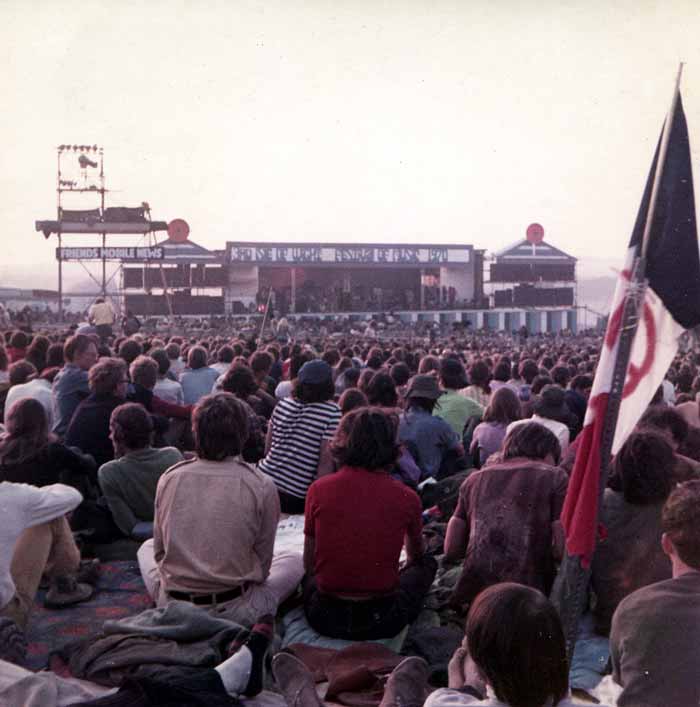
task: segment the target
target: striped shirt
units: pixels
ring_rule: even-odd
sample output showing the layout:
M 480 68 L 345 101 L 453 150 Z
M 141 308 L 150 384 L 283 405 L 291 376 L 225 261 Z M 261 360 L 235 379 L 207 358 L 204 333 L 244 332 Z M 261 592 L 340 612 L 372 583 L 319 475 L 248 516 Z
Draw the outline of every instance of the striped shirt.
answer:
M 271 477 L 279 490 L 298 498 L 305 498 L 308 487 L 316 479 L 322 439 L 332 439 L 341 417 L 341 411 L 335 402 L 312 403 L 304 404 L 293 398 L 286 398 L 277 403 L 271 419 L 271 445 L 269 453 L 259 464 L 259 468 Z

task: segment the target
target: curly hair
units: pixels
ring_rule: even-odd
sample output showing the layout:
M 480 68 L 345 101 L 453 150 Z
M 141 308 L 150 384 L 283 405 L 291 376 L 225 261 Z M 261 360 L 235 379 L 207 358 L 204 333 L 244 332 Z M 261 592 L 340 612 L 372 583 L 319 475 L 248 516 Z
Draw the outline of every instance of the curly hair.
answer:
M 121 382 L 126 378 L 127 372 L 127 367 L 126 363 L 123 359 L 111 357 L 101 359 L 92 367 L 88 373 L 88 381 L 91 392 L 98 394 L 114 393 Z

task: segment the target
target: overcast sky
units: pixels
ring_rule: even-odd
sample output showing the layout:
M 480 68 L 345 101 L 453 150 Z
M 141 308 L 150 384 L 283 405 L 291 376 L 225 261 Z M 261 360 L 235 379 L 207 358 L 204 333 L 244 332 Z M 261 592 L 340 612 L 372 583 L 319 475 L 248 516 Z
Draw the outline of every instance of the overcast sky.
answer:
M 4 138 L 0 175 L 4 278 L 10 265 L 52 263 L 54 246 L 34 230 L 34 220 L 55 218 L 55 147 L 60 143 L 103 144 L 111 205 L 151 204 L 154 219 L 186 218 L 194 241 L 208 247 L 223 247 L 227 240 L 465 243 L 495 251 L 520 238 L 531 221 L 543 224 L 546 239 L 574 255 L 620 259 L 631 230 L 654 147 L 668 106 L 679 59 L 687 62 L 682 90 L 690 127 L 697 187 L 700 132 L 700 4 L 699 0 L 634 1 L 568 0 L 396 1 L 365 0 L 244 2 L 234 0 L 61 2 L 0 0 L 0 124 Z

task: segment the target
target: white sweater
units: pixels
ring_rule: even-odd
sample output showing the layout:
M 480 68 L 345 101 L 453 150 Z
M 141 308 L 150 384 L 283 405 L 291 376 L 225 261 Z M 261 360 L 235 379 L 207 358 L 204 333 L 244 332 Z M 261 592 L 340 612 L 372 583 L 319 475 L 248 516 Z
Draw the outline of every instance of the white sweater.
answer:
M 56 484 L 40 488 L 24 484 L 0 482 L 0 608 L 6 606 L 15 594 L 15 588 L 10 569 L 15 546 L 20 535 L 25 529 L 51 521 L 75 509 L 82 500 L 81 494 L 73 488 L 62 484 Z
M 508 707 L 508 705 L 498 700 L 490 689 L 487 689 L 487 696 L 483 701 L 473 696 L 451 689 L 438 689 L 429 696 L 423 707 Z M 577 703 L 575 703 L 569 698 L 565 698 L 556 705 L 556 707 L 576 707 Z M 551 707 L 551 702 L 546 706 Z M 603 704 L 599 707 L 605 707 Z

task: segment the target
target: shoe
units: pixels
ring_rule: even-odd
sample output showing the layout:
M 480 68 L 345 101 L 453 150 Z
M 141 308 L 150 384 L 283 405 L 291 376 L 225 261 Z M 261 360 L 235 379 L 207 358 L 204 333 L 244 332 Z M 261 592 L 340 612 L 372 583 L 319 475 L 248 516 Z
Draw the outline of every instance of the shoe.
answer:
M 52 579 L 51 586 L 46 595 L 44 602 L 45 608 L 53 608 L 57 609 L 67 607 L 87 600 L 91 598 L 94 592 L 93 587 L 88 584 L 76 582 L 76 576 L 70 575 L 60 575 Z
M 422 707 L 424 703 L 428 676 L 428 666 L 426 661 L 416 656 L 412 656 L 404 659 L 391 673 L 385 686 L 384 695 L 379 707 Z
M 95 587 L 99 579 L 101 566 L 100 560 L 95 558 L 96 559 L 85 560 L 81 560 L 76 577 L 76 582 L 88 584 Z
M 285 698 L 288 707 L 323 707 L 323 703 L 318 696 L 313 678 L 310 672 L 302 662 L 289 653 L 278 653 L 272 661 L 272 671 L 279 688 Z

